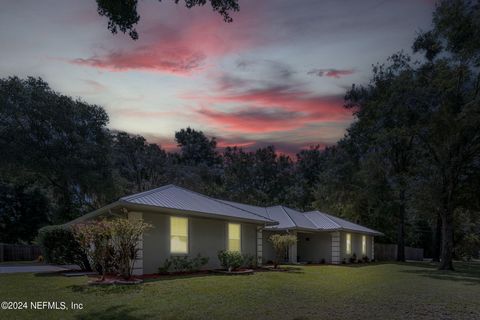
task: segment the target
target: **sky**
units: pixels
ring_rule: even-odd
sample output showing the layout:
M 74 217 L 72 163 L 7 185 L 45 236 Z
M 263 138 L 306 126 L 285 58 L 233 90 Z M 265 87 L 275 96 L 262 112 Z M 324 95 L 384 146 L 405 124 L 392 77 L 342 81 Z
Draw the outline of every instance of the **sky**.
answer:
M 110 116 L 109 128 L 145 136 L 149 142 L 159 144 L 168 150 L 175 149 L 174 132 L 189 126 L 217 138 L 218 146 L 237 145 L 249 150 L 273 144 L 279 152 L 292 155 L 312 145 L 330 146 L 343 137 L 353 118 L 350 111 L 343 108 L 343 97 L 352 84 L 368 84 L 373 64 L 384 61 L 390 55 L 402 49 L 408 52 L 417 33 L 430 27 L 434 0 L 239 0 L 240 12 L 232 14 L 233 22 L 228 24 L 208 6 L 189 9 L 169 1 L 140 0 L 138 9 L 141 19 L 137 27 L 139 39 L 135 41 L 121 33 L 114 35 L 107 30 L 107 19 L 98 15 L 95 0 L 69 0 L 15 1 L 1 0 L 0 23 L 0 76 L 42 77 L 54 90 L 104 107 Z

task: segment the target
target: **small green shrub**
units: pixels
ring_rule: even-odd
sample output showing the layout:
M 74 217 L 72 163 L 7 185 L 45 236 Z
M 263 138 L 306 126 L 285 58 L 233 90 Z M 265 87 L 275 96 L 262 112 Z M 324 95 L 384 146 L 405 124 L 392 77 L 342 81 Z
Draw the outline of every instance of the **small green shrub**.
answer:
M 257 265 L 255 256 L 250 254 L 247 254 L 243 255 L 243 267 L 251 269 L 256 268 Z
M 172 260 L 166 258 L 164 264 L 160 267 L 158 269 L 159 273 L 168 273 L 172 265 Z
M 83 270 L 91 271 L 91 267 L 86 254 L 82 249 L 80 245 L 75 238 L 72 230 L 69 226 L 55 225 L 47 226 L 40 229 L 37 237 L 37 241 L 42 249 L 44 259 L 49 263 L 60 264 L 76 264 Z
M 218 258 L 222 267 L 226 270 L 231 271 L 235 270 L 241 267 L 244 263 L 244 258 L 240 252 L 232 251 L 220 251 L 218 254 Z
M 189 258 L 188 256 L 175 256 L 165 260 L 164 265 L 158 268 L 159 273 L 166 273 L 171 272 L 172 269 L 175 272 L 189 272 L 198 271 L 209 262 L 209 257 L 204 257 L 199 254 L 193 258 Z
M 363 262 L 367 263 L 370 262 L 370 258 L 369 260 L 368 256 L 364 255 L 362 259 L 363 261 Z
M 199 270 L 209 262 L 209 257 L 203 257 L 199 254 L 194 258 L 192 260 L 192 267 L 193 271 L 197 271 Z

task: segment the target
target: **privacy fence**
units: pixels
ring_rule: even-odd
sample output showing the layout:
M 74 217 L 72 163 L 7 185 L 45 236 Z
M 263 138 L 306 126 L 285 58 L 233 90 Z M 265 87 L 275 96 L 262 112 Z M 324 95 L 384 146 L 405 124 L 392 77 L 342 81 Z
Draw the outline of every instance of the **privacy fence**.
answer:
M 382 261 L 397 260 L 397 244 L 385 244 L 375 243 L 374 249 L 375 259 Z M 405 247 L 405 256 L 406 260 L 413 260 L 422 261 L 424 257 L 424 249 L 420 248 Z
M 0 262 L 7 261 L 23 261 L 34 260 L 38 258 L 42 254 L 41 251 L 40 246 L 36 245 L 11 244 L 10 244 L 0 243 Z

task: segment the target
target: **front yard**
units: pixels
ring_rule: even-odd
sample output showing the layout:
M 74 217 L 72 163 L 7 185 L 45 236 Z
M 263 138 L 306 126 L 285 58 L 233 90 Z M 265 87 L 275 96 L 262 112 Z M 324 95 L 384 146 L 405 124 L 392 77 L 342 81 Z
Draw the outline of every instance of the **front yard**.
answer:
M 290 272 L 261 272 L 248 276 L 225 276 L 217 275 L 187 276 L 150 281 L 141 285 L 127 286 L 96 287 L 86 286 L 87 277 L 69 278 L 57 275 L 39 274 L 0 274 L 0 301 L 31 301 L 65 302 L 69 308 L 71 302 L 83 304 L 83 310 L 0 310 L 0 319 L 172 319 L 410 319 L 480 319 L 480 263 L 463 264 L 457 263 L 457 272 L 441 272 L 426 264 L 383 264 L 356 266 L 304 266 Z

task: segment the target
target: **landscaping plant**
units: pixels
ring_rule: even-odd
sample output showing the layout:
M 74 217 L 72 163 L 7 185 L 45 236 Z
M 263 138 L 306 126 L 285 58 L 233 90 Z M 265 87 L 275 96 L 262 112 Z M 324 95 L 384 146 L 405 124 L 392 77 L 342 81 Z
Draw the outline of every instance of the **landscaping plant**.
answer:
M 297 242 L 297 238 L 295 235 L 287 234 L 274 234 L 270 236 L 269 240 L 272 244 L 274 248 L 275 252 L 274 268 L 276 269 L 281 260 L 284 255 L 286 250 Z
M 220 261 L 221 266 L 226 270 L 230 271 L 228 272 L 234 271 L 241 267 L 244 263 L 244 258 L 240 252 L 234 251 L 220 251 L 218 254 L 218 258 Z

